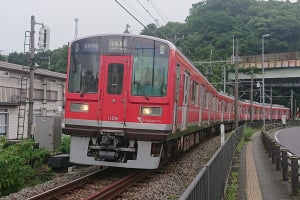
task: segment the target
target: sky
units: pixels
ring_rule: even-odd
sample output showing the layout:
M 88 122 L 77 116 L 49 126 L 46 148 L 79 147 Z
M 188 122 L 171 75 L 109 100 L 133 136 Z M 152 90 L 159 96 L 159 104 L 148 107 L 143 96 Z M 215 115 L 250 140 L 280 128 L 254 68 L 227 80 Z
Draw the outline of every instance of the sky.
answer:
M 144 25 L 155 23 L 154 19 L 158 19 L 158 25 L 165 25 L 168 21 L 177 22 L 184 22 L 189 13 L 192 4 L 199 2 L 201 0 L 41 0 L 4 0 L 1 2 L 0 23 L 0 54 L 8 55 L 13 52 L 24 52 L 24 46 L 25 31 L 30 31 L 30 19 L 33 14 L 37 23 L 42 23 L 50 28 L 50 51 L 61 47 L 74 39 L 75 35 L 75 18 L 78 18 L 78 37 L 82 37 L 90 35 L 109 33 L 123 33 L 125 29 L 126 24 L 130 25 L 129 31 L 134 34 L 139 34 L 144 27 L 125 11 L 116 1 L 123 5 L 127 9 Z M 38 41 L 38 32 L 42 25 L 35 24 L 35 41 Z M 37 43 L 34 47 L 37 48 Z

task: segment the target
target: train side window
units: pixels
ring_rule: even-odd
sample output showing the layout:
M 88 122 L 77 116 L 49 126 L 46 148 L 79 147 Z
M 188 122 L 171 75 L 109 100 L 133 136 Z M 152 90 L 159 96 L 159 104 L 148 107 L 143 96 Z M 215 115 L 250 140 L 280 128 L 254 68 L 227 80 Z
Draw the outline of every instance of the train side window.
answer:
M 211 96 L 210 92 L 207 92 L 206 95 L 206 108 L 209 108 L 211 103 L 210 104 L 211 100 Z
M 204 103 L 204 95 L 205 95 L 204 91 L 204 87 L 202 84 L 200 87 L 200 95 L 199 100 L 200 102 L 199 103 L 200 107 L 203 107 Z
M 199 99 L 199 86 L 197 82 L 193 82 L 192 91 L 192 104 L 194 105 L 198 105 Z

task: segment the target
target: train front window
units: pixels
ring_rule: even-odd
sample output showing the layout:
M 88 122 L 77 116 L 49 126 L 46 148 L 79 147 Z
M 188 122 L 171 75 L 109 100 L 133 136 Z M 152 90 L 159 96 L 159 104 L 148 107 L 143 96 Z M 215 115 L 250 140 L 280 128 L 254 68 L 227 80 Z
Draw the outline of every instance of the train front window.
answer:
M 134 47 L 134 59 L 132 79 L 131 88 L 132 88 L 131 93 L 134 96 L 145 96 L 147 99 L 147 96 L 153 96 L 160 97 L 166 95 L 168 73 L 169 53 L 169 48 L 166 44 L 159 42 L 147 39 L 139 38 L 135 38 Z
M 100 64 L 100 46 L 98 38 L 90 38 L 88 39 L 80 40 L 73 43 L 71 47 L 71 52 L 70 69 L 69 74 L 68 91 L 72 93 L 80 93 L 82 96 L 86 93 L 97 93 L 98 89 L 99 68 Z

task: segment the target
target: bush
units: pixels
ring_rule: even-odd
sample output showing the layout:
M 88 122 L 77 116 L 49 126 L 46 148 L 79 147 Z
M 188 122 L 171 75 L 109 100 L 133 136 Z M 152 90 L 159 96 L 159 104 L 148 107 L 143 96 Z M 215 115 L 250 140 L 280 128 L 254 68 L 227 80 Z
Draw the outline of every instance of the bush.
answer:
M 244 139 L 245 143 L 246 142 L 250 141 L 251 137 L 255 131 L 255 130 L 250 127 L 247 127 L 247 125 L 244 129 L 243 135 Z
M 236 149 L 238 151 L 236 152 L 241 152 L 242 149 L 244 145 L 244 143 L 250 141 L 251 137 L 256 130 L 251 128 L 252 127 L 249 127 L 245 126 L 244 129 L 241 141 L 239 143 Z
M 70 136 L 68 135 L 64 135 L 63 133 L 62 137 L 62 141 L 60 146 L 59 146 L 57 151 L 61 153 L 70 153 Z
M 7 143 L 6 140 L 1 139 L 1 141 L 4 145 L 2 145 L 6 147 L 0 150 L 0 167 L 1 171 L 0 176 L 0 196 L 6 195 L 12 192 L 15 192 L 19 190 L 24 187 L 25 181 L 31 179 L 35 174 L 34 166 L 35 167 L 41 166 L 47 151 L 43 150 L 34 148 L 34 140 L 25 140 L 15 144 L 11 145 L 5 145 Z

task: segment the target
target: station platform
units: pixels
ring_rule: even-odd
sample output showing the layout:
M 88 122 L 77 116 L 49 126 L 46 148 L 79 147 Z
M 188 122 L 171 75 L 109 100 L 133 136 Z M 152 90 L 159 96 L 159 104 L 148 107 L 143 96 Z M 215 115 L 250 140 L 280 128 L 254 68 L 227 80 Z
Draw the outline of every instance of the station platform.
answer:
M 247 142 L 244 146 L 242 151 L 239 156 L 239 180 L 238 188 L 237 199 L 242 200 L 288 200 L 293 199 L 291 195 L 291 185 L 290 181 L 283 181 L 282 175 L 281 171 L 275 171 L 276 166 L 272 162 L 271 158 L 267 154 L 262 142 L 261 132 L 257 132 L 252 136 L 251 141 Z

